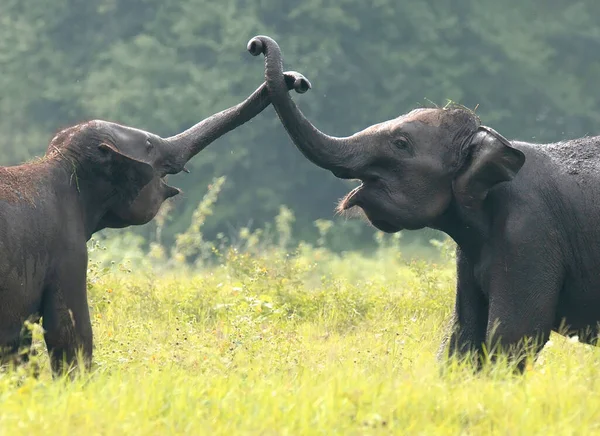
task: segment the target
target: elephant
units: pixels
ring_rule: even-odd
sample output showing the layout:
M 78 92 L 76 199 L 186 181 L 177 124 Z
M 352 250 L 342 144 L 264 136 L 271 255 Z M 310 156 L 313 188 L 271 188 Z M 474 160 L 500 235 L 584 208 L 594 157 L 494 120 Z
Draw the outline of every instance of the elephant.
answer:
M 597 344 L 600 315 L 600 276 L 597 272 L 600 266 L 600 136 L 542 144 L 507 139 L 492 128 L 485 126 L 474 112 L 457 104 L 434 108 L 419 108 L 393 119 L 373 125 L 348 137 L 332 137 L 318 130 L 305 116 L 286 92 L 282 72 L 283 59 L 278 44 L 266 35 L 250 39 L 248 49 L 252 55 L 265 54 L 265 77 L 273 106 L 294 144 L 308 160 L 339 178 L 359 180 L 361 184 L 342 199 L 338 207 L 341 212 L 358 209 L 375 228 L 387 233 L 426 228 L 442 231 L 456 242 L 456 297 L 451 331 L 442 343 L 440 356 L 471 360 L 479 369 L 483 363 L 497 361 L 500 355 L 507 357 L 517 371 L 522 371 L 528 356 L 536 357 L 553 331 L 565 335 L 577 335 L 580 343 Z
M 0 343 L 2 364 L 28 361 L 27 352 L 21 359 L 22 349 L 31 346 L 31 336 L 24 333 L 24 321 L 41 322 L 54 377 L 77 367 L 81 355 L 85 368 L 90 369 L 92 361 L 93 336 L 86 293 L 87 242 L 95 232 L 105 228 L 120 228 L 147 223 L 155 216 L 164 201 L 181 192 L 164 181 L 167 175 L 187 171 L 185 164 L 216 139 L 253 118 L 271 103 L 265 83 L 240 104 L 213 115 L 175 136 L 163 138 L 149 132 L 102 120 L 92 120 L 62 130 L 52 139 L 43 158 L 16 166 L 0 167 L 0 254 Z M 303 93 L 310 89 L 310 82 L 298 72 L 287 72 L 284 79 L 288 89 Z

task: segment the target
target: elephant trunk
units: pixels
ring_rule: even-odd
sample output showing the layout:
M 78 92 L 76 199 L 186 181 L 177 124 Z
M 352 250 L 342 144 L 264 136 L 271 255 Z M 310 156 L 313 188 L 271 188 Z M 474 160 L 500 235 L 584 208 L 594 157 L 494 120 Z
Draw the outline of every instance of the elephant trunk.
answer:
M 272 102 L 265 82 L 258 89 L 245 100 L 237 105 L 222 111 L 207 118 L 181 133 L 163 140 L 165 144 L 165 158 L 162 166 L 165 174 L 175 174 L 184 170 L 185 164 L 206 147 L 225 134 L 247 122 L 264 110 Z M 298 93 L 306 93 L 311 87 L 310 82 L 300 73 L 291 71 L 284 74 L 284 82 L 285 92 L 293 89 Z
M 354 137 L 339 138 L 330 136 L 320 131 L 307 119 L 287 93 L 283 72 L 283 62 L 280 48 L 274 40 L 266 36 L 258 36 L 251 39 L 248 44 L 248 50 L 252 55 L 256 56 L 262 53 L 265 55 L 265 73 L 266 83 L 275 109 L 282 123 L 296 146 L 305 157 L 318 166 L 328 170 L 338 177 L 345 178 L 356 178 L 361 160 L 359 152 L 359 147 Z

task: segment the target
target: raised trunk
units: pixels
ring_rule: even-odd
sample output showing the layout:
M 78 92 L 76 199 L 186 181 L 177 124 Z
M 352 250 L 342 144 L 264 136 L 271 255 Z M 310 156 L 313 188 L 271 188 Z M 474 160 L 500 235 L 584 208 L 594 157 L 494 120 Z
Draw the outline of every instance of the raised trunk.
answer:
M 257 36 L 248 42 L 248 50 L 254 57 L 264 52 L 265 58 L 265 73 L 266 83 L 271 95 L 272 103 L 282 123 L 296 146 L 304 155 L 308 159 L 319 167 L 332 171 L 336 176 L 344 178 L 356 178 L 360 163 L 360 147 L 353 137 L 339 138 L 330 136 L 320 131 L 307 119 L 287 93 L 283 72 L 283 62 L 280 48 L 274 40 L 266 36 Z
M 165 174 L 175 174 L 181 172 L 188 161 L 213 142 L 225 134 L 252 119 L 266 108 L 272 101 L 265 83 L 264 83 L 244 101 L 237 105 L 213 115 L 179 134 L 165 139 L 166 146 L 164 168 L 165 166 Z M 299 93 L 304 93 L 311 87 L 310 83 L 302 74 L 291 71 L 284 74 L 284 87 L 286 93 L 292 89 Z

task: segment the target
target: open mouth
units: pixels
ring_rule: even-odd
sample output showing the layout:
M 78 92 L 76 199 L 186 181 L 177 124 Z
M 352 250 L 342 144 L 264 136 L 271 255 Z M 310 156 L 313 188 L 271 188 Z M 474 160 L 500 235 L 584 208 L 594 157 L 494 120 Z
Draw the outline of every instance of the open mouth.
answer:
M 365 187 L 364 183 L 362 183 L 347 194 L 340 203 L 337 209 L 339 213 L 345 212 L 354 207 L 357 206 L 361 208 L 362 216 L 368 220 L 375 228 L 386 233 L 395 233 L 402 230 L 402 227 L 396 225 L 389 222 L 388 220 L 373 216 L 373 210 L 365 204 L 365 202 L 360 199 Z
M 160 182 L 161 186 L 166 193 L 167 191 L 167 194 L 169 198 L 179 194 L 182 192 L 179 188 L 174 187 L 168 184 L 167 181 L 168 175 L 166 175 L 160 178 Z
M 348 193 L 341 202 L 339 206 L 339 211 L 344 211 L 358 205 L 359 200 L 358 196 L 364 187 L 364 183 L 361 184 Z

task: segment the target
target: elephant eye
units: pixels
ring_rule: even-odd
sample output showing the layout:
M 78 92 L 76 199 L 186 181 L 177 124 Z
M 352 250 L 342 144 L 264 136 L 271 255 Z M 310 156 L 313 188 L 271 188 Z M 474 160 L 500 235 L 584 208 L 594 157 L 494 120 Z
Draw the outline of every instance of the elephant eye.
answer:
M 401 137 L 394 140 L 393 143 L 397 148 L 404 150 L 408 150 L 409 148 L 409 143 L 407 139 L 402 137 Z
M 152 141 L 151 143 L 150 138 L 147 138 L 146 141 L 146 146 L 148 150 L 151 150 L 153 146 Z

